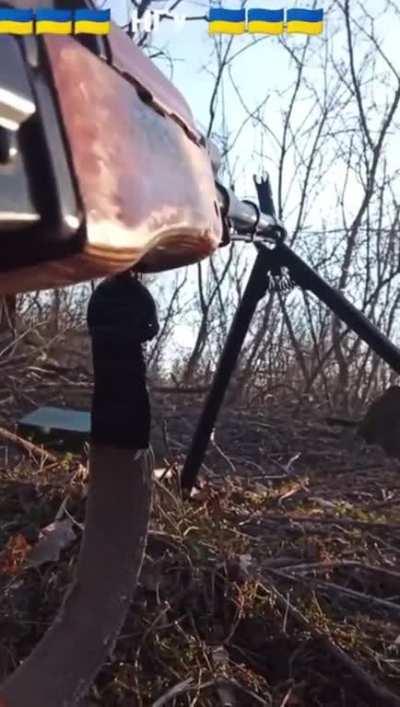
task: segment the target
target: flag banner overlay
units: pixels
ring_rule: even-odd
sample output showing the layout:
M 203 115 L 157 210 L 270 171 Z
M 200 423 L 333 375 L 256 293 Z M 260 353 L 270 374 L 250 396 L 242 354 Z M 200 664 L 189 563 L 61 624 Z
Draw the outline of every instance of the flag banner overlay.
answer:
M 209 11 L 208 26 L 210 35 L 220 34 L 237 35 L 246 33 L 270 35 L 294 34 L 313 35 L 321 35 L 324 28 L 324 11 L 320 9 L 303 9 L 299 8 L 274 10 L 265 8 L 233 9 L 212 6 Z M 84 34 L 105 35 L 110 32 L 111 20 L 111 10 L 84 9 L 64 10 L 48 8 L 26 9 L 15 9 L 0 7 L 0 34 L 26 35 L 31 34 L 48 34 L 71 35 Z
M 209 15 L 209 34 L 228 34 L 232 35 L 237 34 L 241 34 L 245 32 L 246 22 L 246 10 L 244 9 L 235 10 L 231 9 L 215 8 L 210 8 Z
M 75 29 L 74 33 L 77 34 L 108 34 L 110 30 L 110 10 L 99 10 L 81 9 L 74 12 L 74 21 Z
M 57 34 L 61 35 L 80 34 L 89 34 L 104 35 L 110 32 L 110 10 L 93 10 L 89 9 L 67 10 L 62 10 L 47 8 L 41 8 L 26 10 L 18 9 L 0 8 L 0 34 L 28 35 L 37 34 Z
M 209 24 L 209 34 L 242 34 L 246 32 L 254 34 L 281 35 L 285 33 L 291 34 L 318 35 L 322 34 L 324 27 L 324 11 L 320 9 L 311 10 L 298 8 L 273 10 L 262 8 L 252 8 L 240 10 L 235 10 L 219 7 L 210 9 L 208 18 Z
M 72 11 L 57 10 L 49 9 L 38 9 L 35 14 L 36 24 L 36 34 L 42 34 L 46 33 L 55 34 L 72 34 L 72 23 L 73 15 Z
M 291 9 L 287 10 L 287 16 L 286 20 L 287 24 L 287 33 L 298 33 L 310 35 L 317 35 L 322 33 L 323 29 L 323 10 L 321 9 L 316 10 L 304 9 Z
M 14 9 L 4 8 L 0 8 L 0 34 L 11 34 L 24 35 L 33 34 L 34 28 L 34 14 L 33 10 Z
M 276 10 L 258 9 L 248 9 L 247 16 L 247 31 L 253 33 L 270 34 L 274 34 L 278 35 L 283 33 L 284 29 L 284 10 Z

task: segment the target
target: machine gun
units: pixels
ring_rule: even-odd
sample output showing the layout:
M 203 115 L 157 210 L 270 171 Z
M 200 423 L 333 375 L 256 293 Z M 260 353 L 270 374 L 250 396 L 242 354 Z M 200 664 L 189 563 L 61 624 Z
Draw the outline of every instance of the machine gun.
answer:
M 235 317 L 183 470 L 182 489 L 187 494 L 195 483 L 221 404 L 256 307 L 269 288 L 298 286 L 312 292 L 394 369 L 400 373 L 400 351 L 347 300 L 328 284 L 286 245 L 286 228 L 276 217 L 268 178 L 257 182 L 258 203 L 243 201 L 218 181 L 218 158 L 212 146 L 197 128 L 190 110 L 180 94 L 120 29 L 113 26 L 108 36 L 0 36 L 0 295 L 45 289 L 112 275 L 97 289 L 90 303 L 88 321 L 93 340 L 95 387 L 92 417 L 91 487 L 77 577 L 56 620 L 30 657 L 0 686 L 0 707 L 54 707 L 77 704 L 109 653 L 124 619 L 142 562 L 150 504 L 151 456 L 149 448 L 149 416 L 141 345 L 157 331 L 154 302 L 133 273 L 158 272 L 200 261 L 233 240 L 249 241 L 258 253 Z

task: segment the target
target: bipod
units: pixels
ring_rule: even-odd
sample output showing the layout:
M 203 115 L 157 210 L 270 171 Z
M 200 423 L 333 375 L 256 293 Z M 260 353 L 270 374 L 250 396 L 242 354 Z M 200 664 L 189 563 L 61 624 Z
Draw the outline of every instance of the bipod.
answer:
M 235 315 L 194 434 L 181 476 L 181 487 L 184 494 L 189 495 L 195 483 L 206 453 L 209 441 L 214 429 L 221 406 L 257 306 L 268 290 L 284 290 L 296 286 L 311 292 L 355 333 L 382 359 L 394 370 L 400 374 L 400 350 L 340 292 L 330 285 L 289 247 L 285 243 L 280 231 L 276 235 L 274 248 L 262 241 L 251 238 L 257 250 L 257 255 L 241 301 Z M 275 217 L 273 202 L 268 179 L 256 183 L 260 208 L 254 206 L 259 212 Z M 255 236 L 253 230 L 249 236 Z

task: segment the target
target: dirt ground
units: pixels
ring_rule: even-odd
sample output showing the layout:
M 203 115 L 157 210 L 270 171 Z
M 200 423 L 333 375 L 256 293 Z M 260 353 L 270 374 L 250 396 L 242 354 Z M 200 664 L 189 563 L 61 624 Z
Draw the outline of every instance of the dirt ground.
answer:
M 261 409 L 225 406 L 206 459 L 199 490 L 186 502 L 179 496 L 178 476 L 200 409 L 201 397 L 153 394 L 154 436 L 158 468 L 147 552 L 139 586 L 116 648 L 92 689 L 86 705 L 136 707 L 269 705 L 275 707 L 377 707 L 400 704 L 400 464 L 374 448 L 367 448 L 350 429 L 328 425 L 323 407 L 300 408 L 289 401 L 270 399 Z M 86 484 L 78 464 L 86 459 L 65 452 L 52 459 L 4 441 L 0 474 L 0 674 L 3 678 L 30 652 L 53 618 L 72 575 L 83 527 Z M 11 432 L 18 415 L 43 402 L 87 407 L 91 393 L 83 378 L 60 389 L 60 374 L 30 370 L 23 386 L 5 379 L 0 423 Z M 54 522 L 69 530 L 55 554 L 29 565 L 30 552 L 39 545 L 42 530 Z

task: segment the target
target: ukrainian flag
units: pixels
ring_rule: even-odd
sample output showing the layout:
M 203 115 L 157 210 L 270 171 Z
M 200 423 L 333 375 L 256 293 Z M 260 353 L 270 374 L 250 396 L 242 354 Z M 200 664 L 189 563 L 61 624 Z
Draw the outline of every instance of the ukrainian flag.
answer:
M 9 34 L 24 35 L 33 34 L 34 26 L 33 19 L 34 21 L 34 15 L 33 10 L 14 9 L 6 8 L 0 8 L 0 34 Z
M 322 33 L 323 29 L 323 9 L 318 9 L 314 10 L 310 9 L 304 9 L 296 8 L 287 10 L 287 33 L 298 33 L 310 35 L 317 35 Z
M 72 34 L 72 19 L 73 15 L 72 11 L 68 11 L 53 9 L 37 9 L 35 13 L 36 21 L 36 34 Z
M 228 34 L 232 35 L 241 34 L 246 31 L 246 13 L 245 9 L 232 10 L 217 7 L 219 8 L 210 8 L 208 22 L 209 20 L 209 34 Z
M 110 10 L 101 10 L 81 9 L 79 10 L 75 10 L 74 15 L 74 34 L 87 34 L 104 35 L 110 33 Z
M 255 33 L 275 35 L 279 35 L 283 33 L 284 29 L 284 10 L 271 10 L 259 8 L 252 9 L 248 9 L 247 18 L 248 22 L 247 26 L 248 32 Z

